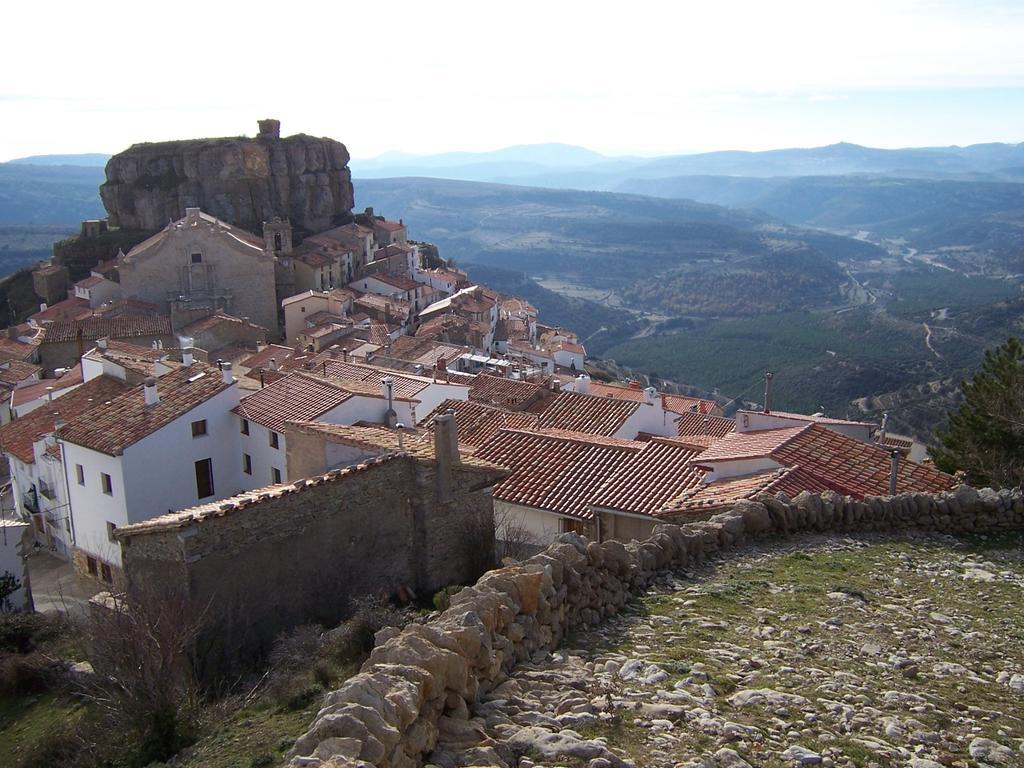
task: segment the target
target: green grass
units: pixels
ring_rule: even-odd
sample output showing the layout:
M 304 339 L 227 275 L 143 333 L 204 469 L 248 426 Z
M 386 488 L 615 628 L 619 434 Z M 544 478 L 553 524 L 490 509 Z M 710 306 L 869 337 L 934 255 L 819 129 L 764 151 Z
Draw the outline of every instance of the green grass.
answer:
M 30 752 L 31 747 L 47 737 L 59 732 L 85 715 L 86 707 L 79 701 L 67 696 L 52 692 L 47 694 L 0 699 L 0 765 L 15 766 Z

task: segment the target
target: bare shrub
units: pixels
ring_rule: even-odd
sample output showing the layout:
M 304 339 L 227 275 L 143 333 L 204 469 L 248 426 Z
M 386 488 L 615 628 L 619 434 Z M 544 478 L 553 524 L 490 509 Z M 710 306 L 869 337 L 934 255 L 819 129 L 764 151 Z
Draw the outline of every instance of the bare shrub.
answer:
M 111 596 L 104 607 L 94 606 L 83 623 L 82 630 L 89 658 L 96 672 L 86 685 L 85 695 L 136 740 L 140 764 L 166 759 L 194 740 L 198 728 L 199 696 L 193 665 L 194 644 L 203 626 L 203 611 L 197 611 L 182 589 L 133 588 L 123 595 Z
M 517 561 L 525 560 L 538 552 L 542 547 L 536 537 L 527 527 L 521 517 L 506 509 L 495 509 L 494 525 L 496 540 L 496 556 L 502 560 L 506 558 Z
M 385 627 L 403 627 L 410 622 L 414 615 L 410 609 L 397 607 L 389 601 L 379 598 L 361 598 L 351 602 L 352 608 L 348 618 L 325 635 L 325 653 L 339 663 L 359 663 L 373 650 L 375 634 Z

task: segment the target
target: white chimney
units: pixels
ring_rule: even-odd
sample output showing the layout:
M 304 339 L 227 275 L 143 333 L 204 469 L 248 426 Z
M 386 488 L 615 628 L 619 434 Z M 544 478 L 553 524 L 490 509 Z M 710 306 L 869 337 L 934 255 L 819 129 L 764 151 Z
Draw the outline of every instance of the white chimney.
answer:
M 185 367 L 189 367 L 193 365 L 194 360 L 193 353 L 193 348 L 189 347 L 182 349 L 182 362 Z
M 232 374 L 232 362 L 223 362 L 221 365 L 222 379 L 225 384 L 230 384 L 234 382 L 234 378 Z
M 644 396 L 644 402 L 648 404 L 655 404 L 658 394 L 657 388 L 651 386 L 643 389 Z
M 585 374 L 581 374 L 576 379 L 576 384 L 575 391 L 584 394 L 589 394 L 591 379 L 589 375 Z
M 97 347 L 102 350 L 106 350 L 108 347 L 108 338 L 99 338 L 96 343 Z
M 157 404 L 159 401 L 159 396 L 157 392 L 156 379 L 152 377 L 147 377 L 144 381 L 144 397 L 145 405 L 150 406 Z
M 269 363 L 269 369 L 272 371 L 278 371 L 278 366 L 276 358 L 271 357 Z

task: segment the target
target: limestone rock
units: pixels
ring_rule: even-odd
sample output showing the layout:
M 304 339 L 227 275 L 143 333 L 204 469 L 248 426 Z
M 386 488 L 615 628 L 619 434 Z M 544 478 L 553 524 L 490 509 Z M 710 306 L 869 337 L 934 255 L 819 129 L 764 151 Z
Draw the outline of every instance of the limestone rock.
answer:
M 111 158 L 106 165 L 106 181 L 99 191 L 111 225 L 128 229 L 155 231 L 184 216 L 186 207 L 198 207 L 209 214 L 259 235 L 263 222 L 275 216 L 288 218 L 299 236 L 322 231 L 350 220 L 354 200 L 346 146 L 334 140 L 299 134 L 283 138 L 267 134 L 256 138 L 221 138 L 137 144 Z

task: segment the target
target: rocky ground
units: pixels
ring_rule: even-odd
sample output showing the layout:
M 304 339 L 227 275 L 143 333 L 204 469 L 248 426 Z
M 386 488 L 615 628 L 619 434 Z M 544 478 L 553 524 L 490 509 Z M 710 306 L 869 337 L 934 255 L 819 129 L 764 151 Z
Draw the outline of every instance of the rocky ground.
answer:
M 512 677 L 487 695 L 476 713 L 457 712 L 440 720 L 441 745 L 428 762 L 441 766 L 585 766 L 592 768 L 629 765 L 641 768 L 777 766 L 1024 766 L 1024 552 L 1021 537 L 961 539 L 941 536 L 826 538 L 808 537 L 753 547 L 740 555 L 662 577 L 654 588 L 613 621 L 570 639 L 563 650 L 538 664 L 520 666 Z

